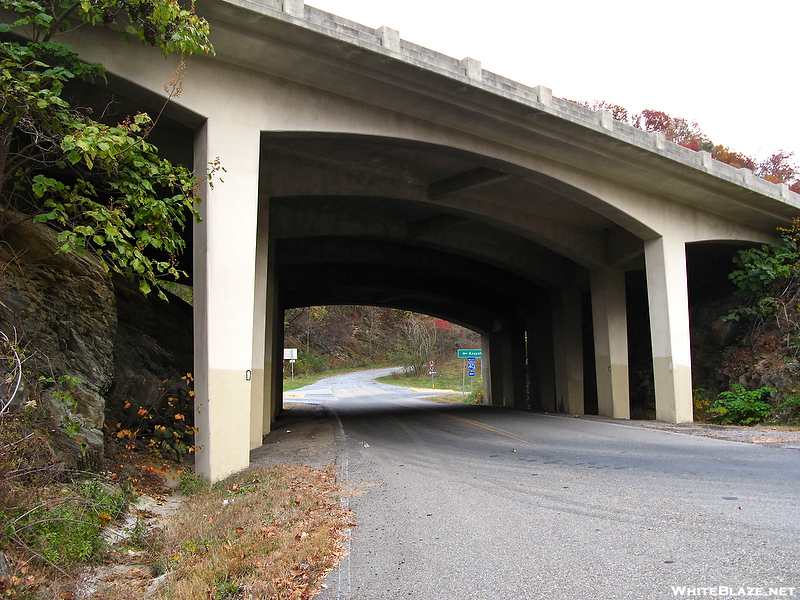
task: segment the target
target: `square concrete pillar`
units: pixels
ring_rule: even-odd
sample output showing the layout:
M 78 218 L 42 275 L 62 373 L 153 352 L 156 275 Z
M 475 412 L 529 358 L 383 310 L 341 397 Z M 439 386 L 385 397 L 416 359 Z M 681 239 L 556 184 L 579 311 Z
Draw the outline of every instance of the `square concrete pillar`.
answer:
M 263 430 L 265 434 L 271 431 L 271 426 L 275 421 L 282 410 L 283 372 L 284 322 L 283 310 L 278 302 L 279 294 L 277 272 L 275 261 L 274 242 L 270 247 L 267 285 L 266 326 L 266 346 L 267 352 L 265 356 L 265 385 L 269 391 L 265 402 L 263 416 Z
M 492 331 L 489 335 L 489 353 L 483 353 L 483 359 L 488 367 L 489 373 L 490 404 L 493 406 L 506 406 L 503 363 L 504 357 L 503 331 L 500 323 L 496 323 Z
M 691 359 L 685 242 L 675 237 L 664 237 L 645 242 L 645 253 L 655 387 L 657 419 L 677 423 L 693 421 Z
M 531 409 L 535 411 L 544 411 L 546 406 L 549 411 L 554 411 L 556 394 L 555 371 L 555 356 L 553 344 L 553 313 L 549 298 L 545 298 L 534 304 L 526 322 L 527 336 L 527 348 L 531 403 Z
M 596 269 L 591 272 L 591 291 L 597 389 L 598 393 L 598 414 L 626 420 L 630 418 L 630 407 L 625 276 L 624 271 L 617 269 Z
M 526 361 L 526 354 L 524 318 L 518 318 L 511 320 L 504 320 L 502 324 L 501 337 L 503 347 L 502 356 L 504 406 L 521 410 L 526 410 L 528 406 L 525 369 Z
M 212 118 L 207 121 L 195 138 L 195 168 L 202 186 L 203 201 L 199 206 L 202 222 L 194 225 L 195 423 L 198 428 L 196 465 L 197 471 L 213 482 L 249 466 L 253 348 L 255 276 L 260 132 L 256 129 L 229 122 L 221 118 Z M 208 165 L 217 156 L 227 171 L 224 182 L 217 181 L 212 189 L 203 177 Z
M 271 340 L 267 339 L 268 276 L 270 242 L 269 237 L 269 197 L 261 197 L 258 203 L 256 247 L 253 328 L 253 353 L 250 433 L 250 450 L 259 447 L 263 444 L 263 435 L 269 431 L 268 424 L 265 432 L 263 415 L 270 400 L 271 388 L 265 375 L 267 354 L 271 355 Z
M 581 291 L 576 288 L 566 288 L 553 295 L 553 345 L 555 358 L 556 406 L 550 407 L 544 404 L 544 410 L 551 412 L 566 412 L 572 414 L 584 414 L 583 348 Z
M 488 405 L 493 405 L 492 390 L 491 355 L 491 341 L 489 335 L 481 335 L 481 345 L 482 355 L 480 362 L 483 396 L 484 394 L 483 404 Z
M 477 81 L 482 81 L 482 71 L 481 62 L 468 56 L 460 61 L 460 66 L 464 69 L 466 76 L 470 79 Z

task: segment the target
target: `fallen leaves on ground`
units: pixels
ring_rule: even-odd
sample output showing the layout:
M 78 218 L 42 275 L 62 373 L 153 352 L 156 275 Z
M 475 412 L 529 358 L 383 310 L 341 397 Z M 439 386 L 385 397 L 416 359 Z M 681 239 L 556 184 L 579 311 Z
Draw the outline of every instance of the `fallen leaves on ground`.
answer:
M 346 529 L 352 526 L 352 514 L 341 505 L 333 466 L 317 469 L 297 465 L 252 469 L 213 486 L 208 492 L 189 498 L 180 512 L 167 523 L 160 565 L 169 572 L 160 597 L 176 600 L 204 598 L 235 598 L 308 600 L 319 591 L 323 578 L 339 561 L 344 554 L 342 544 Z

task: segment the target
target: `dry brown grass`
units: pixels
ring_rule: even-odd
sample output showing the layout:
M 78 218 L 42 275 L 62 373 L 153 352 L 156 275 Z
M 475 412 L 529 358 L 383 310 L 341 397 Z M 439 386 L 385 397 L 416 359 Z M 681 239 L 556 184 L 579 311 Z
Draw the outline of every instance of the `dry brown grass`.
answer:
M 205 492 L 189 499 L 180 512 L 167 524 L 159 566 L 170 572 L 157 598 L 184 600 L 239 598 L 256 599 L 311 599 L 320 588 L 324 576 L 337 564 L 343 553 L 341 543 L 345 529 L 351 526 L 351 513 L 341 506 L 334 466 L 316 469 L 304 466 L 277 466 L 250 470 L 228 479 Z

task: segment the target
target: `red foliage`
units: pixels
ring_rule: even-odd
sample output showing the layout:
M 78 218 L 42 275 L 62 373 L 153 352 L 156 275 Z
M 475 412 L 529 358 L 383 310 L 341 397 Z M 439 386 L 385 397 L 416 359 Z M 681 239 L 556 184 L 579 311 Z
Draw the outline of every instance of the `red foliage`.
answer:
M 700 142 L 695 138 L 693 138 L 684 142 L 680 142 L 680 145 L 691 150 L 696 151 L 700 151 Z
M 645 109 L 639 116 L 640 116 L 644 130 L 650 132 L 654 131 L 661 132 L 666 134 L 669 130 L 672 119 L 668 114 L 663 112 L 649 109 Z
M 449 322 L 439 318 L 438 318 L 436 319 L 435 320 L 435 329 L 438 330 L 446 330 L 451 328 L 452 324 Z

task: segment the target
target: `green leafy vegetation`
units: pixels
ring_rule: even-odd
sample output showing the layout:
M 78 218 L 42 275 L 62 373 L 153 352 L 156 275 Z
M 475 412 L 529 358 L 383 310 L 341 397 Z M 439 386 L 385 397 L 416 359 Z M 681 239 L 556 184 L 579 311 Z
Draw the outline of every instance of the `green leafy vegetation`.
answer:
M 789 424 L 800 424 L 800 395 L 791 395 L 782 402 L 779 409 L 784 413 L 784 417 Z
M 71 568 L 77 562 L 94 561 L 101 557 L 106 545 L 101 535 L 104 528 L 120 516 L 127 506 L 128 498 L 119 488 L 112 487 L 99 477 L 84 473 L 75 474 L 64 470 L 53 458 L 53 452 L 44 437 L 28 423 L 14 415 L 4 415 L 0 421 L 0 530 L 1 548 L 60 571 Z
M 779 229 L 780 240 L 773 244 L 766 244 L 738 251 L 734 257 L 735 268 L 729 277 L 736 287 L 737 305 L 720 318 L 727 325 L 736 341 L 721 351 L 719 373 L 728 377 L 732 384 L 729 390 L 703 392 L 700 397 L 695 395 L 695 417 L 701 420 L 706 417 L 725 424 L 752 424 L 766 421 L 790 424 L 797 418 L 793 408 L 800 376 L 800 263 L 800 218 L 795 218 L 790 227 Z
M 197 432 L 194 422 L 194 404 L 193 377 L 190 372 L 183 376 L 174 396 L 166 395 L 148 407 L 138 405 L 128 401 L 123 405 L 124 415 L 121 421 L 108 428 L 111 433 L 127 450 L 144 449 L 152 456 L 158 459 L 165 458 L 179 462 L 189 454 L 195 452 L 194 437 Z
M 709 413 L 717 415 L 716 422 L 723 424 L 740 424 L 747 425 L 759 423 L 767 418 L 772 414 L 773 406 L 766 400 L 777 391 L 773 388 L 764 387 L 753 390 L 746 390 L 742 384 L 733 384 L 732 390 L 721 392 L 709 409 Z
M 734 321 L 747 320 L 753 321 L 757 327 L 763 326 L 764 319 L 770 317 L 774 318 L 779 329 L 786 334 L 786 345 L 797 349 L 800 338 L 800 322 L 797 318 L 797 293 L 800 286 L 800 219 L 795 218 L 791 227 L 778 229 L 782 239 L 777 243 L 739 251 L 733 259 L 738 268 L 731 273 L 730 278 L 737 286 L 737 294 L 744 303 L 724 318 Z
M 181 471 L 179 488 L 181 492 L 188 496 L 193 496 L 206 490 L 209 486 L 208 482 L 205 478 L 189 469 L 185 469 Z
M 87 0 L 80 2 L 52 0 L 2 0 L 2 8 L 18 15 L 13 23 L 0 24 L 0 96 L 0 203 L 7 208 L 57 229 L 60 251 L 81 254 L 91 250 L 99 255 L 108 273 L 119 273 L 135 281 L 146 295 L 160 277 L 179 278 L 177 257 L 186 248 L 181 233 L 188 217 L 198 218 L 196 178 L 188 168 L 164 160 L 147 138 L 157 119 L 145 113 L 134 114 L 115 124 L 94 119 L 91 109 L 78 105 L 66 88 L 71 82 L 80 81 L 92 84 L 103 80 L 106 72 L 101 64 L 86 64 L 70 47 L 56 40 L 59 35 L 80 26 L 100 25 L 119 29 L 122 37 L 138 40 L 161 49 L 165 55 L 214 51 L 208 39 L 208 23 L 176 0 Z M 170 97 L 180 93 L 183 74 L 178 72 L 170 84 Z M 12 37 L 11 33 L 21 33 L 25 38 Z

